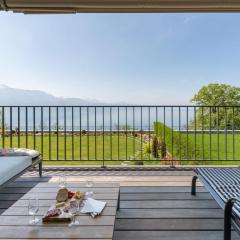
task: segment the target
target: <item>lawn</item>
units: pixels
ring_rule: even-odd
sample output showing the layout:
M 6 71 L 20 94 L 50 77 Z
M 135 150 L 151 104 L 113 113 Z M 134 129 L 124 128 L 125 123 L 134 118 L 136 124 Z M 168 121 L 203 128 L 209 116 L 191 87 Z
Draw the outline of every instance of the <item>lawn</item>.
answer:
M 159 122 L 155 124 L 155 132 L 158 136 L 161 141 L 165 142 L 167 147 L 167 151 L 176 159 L 182 164 L 219 164 L 240 164 L 240 135 L 237 133 L 231 134 L 219 134 L 215 133 L 213 134 L 207 133 L 203 134 L 199 133 L 180 133 L 176 131 L 171 131 L 173 130 Z M 234 160 L 238 160 L 238 162 Z
M 196 143 L 198 151 L 198 156 L 201 156 L 201 158 L 206 159 L 211 159 L 230 160 L 234 160 L 232 159 L 240 160 L 240 135 L 238 134 L 228 134 L 226 135 L 222 134 L 216 135 L 218 134 L 204 134 L 203 136 L 200 134 L 196 134 L 196 138 L 195 138 L 194 134 L 190 134 L 192 135 L 189 135 L 189 139 L 194 143 L 196 139 Z
M 177 145 L 173 145 L 174 159 L 180 159 L 181 154 L 181 159 L 186 160 L 186 164 L 200 164 L 205 165 L 203 164 L 217 165 L 215 164 L 223 165 L 240 164 L 240 134 L 227 134 L 226 136 L 223 134 L 202 134 L 197 133 L 196 136 L 193 133 L 188 135 L 188 142 L 190 146 L 191 144 L 191 149 L 188 150 L 188 155 L 185 146 L 185 152 L 180 154 L 180 152 Z M 184 136 L 187 140 L 187 135 L 182 133 L 183 134 L 178 134 L 183 140 Z M 167 147 L 171 153 L 172 144 Z M 200 160 L 202 161 L 196 161 L 193 159 Z M 195 148 L 196 150 L 196 156 L 195 153 Z M 231 160 L 236 160 L 234 161 Z
M 64 135 L 58 135 L 58 146 L 57 143 L 57 134 L 47 135 L 43 134 L 43 146 L 41 143 L 41 136 L 36 134 L 35 141 L 35 149 L 36 149 L 43 153 L 44 160 L 51 160 L 46 162 L 47 164 L 72 165 L 72 164 L 77 165 L 102 165 L 102 160 L 104 159 L 108 165 L 116 164 L 120 164 L 124 161 L 129 160 L 129 159 L 134 160 L 134 152 L 136 157 L 139 153 L 141 148 L 140 140 L 131 136 L 128 136 L 121 134 L 119 136 L 116 134 L 111 136 L 109 135 L 97 135 L 96 137 L 93 135 L 88 136 L 86 135 L 79 136 L 74 134 L 73 139 L 71 135 L 67 135 L 65 139 Z M 33 135 L 25 136 L 27 135 L 20 135 L 20 147 L 26 147 L 26 141 L 28 142 L 27 147 L 30 148 L 34 148 L 34 139 Z M 12 136 L 12 147 L 18 147 L 18 136 Z M 10 147 L 11 137 L 5 137 L 5 147 L 8 148 Z M 2 139 L 0 139 L 0 147 L 2 144 Z M 60 161 L 65 159 L 67 161 Z M 66 145 L 66 151 L 64 150 Z M 53 161 L 58 159 L 59 161 Z
M 118 135 L 114 134 L 111 136 L 106 134 L 103 139 L 103 135 L 91 136 L 83 135 L 82 136 L 76 135 L 72 136 L 68 134 L 65 139 L 64 135 L 58 135 L 58 147 L 57 144 L 57 134 L 47 135 L 46 133 L 43 137 L 43 146 L 41 146 L 41 136 L 36 134 L 35 141 L 36 149 L 43 153 L 43 157 L 46 165 L 102 165 L 104 160 L 106 165 L 114 165 L 127 164 L 131 165 L 136 163 L 135 159 L 143 159 L 145 164 L 153 165 L 154 164 L 159 165 L 162 161 L 159 159 L 154 159 L 151 154 L 146 152 L 146 146 L 148 143 L 142 142 L 143 150 L 141 154 L 141 142 L 139 137 L 127 136 L 123 134 Z M 239 164 L 240 162 L 240 135 L 235 133 L 235 135 L 229 134 L 225 136 L 224 134 L 195 134 L 197 135 L 174 132 L 173 137 L 174 140 L 172 145 L 171 135 L 172 131 L 166 132 L 167 151 L 172 154 L 179 164 L 203 164 L 222 165 Z M 33 135 L 25 136 L 27 135 L 20 135 L 20 147 L 26 147 L 26 142 L 28 142 L 27 148 L 34 148 L 34 139 Z M 12 147 L 18 147 L 18 136 L 12 136 Z M 5 146 L 6 148 L 10 147 L 11 137 L 5 137 Z M 2 146 L 2 138 L 0 138 L 0 146 Z M 181 146 L 181 152 L 179 149 L 179 142 Z M 231 161 L 234 159 L 239 161 Z

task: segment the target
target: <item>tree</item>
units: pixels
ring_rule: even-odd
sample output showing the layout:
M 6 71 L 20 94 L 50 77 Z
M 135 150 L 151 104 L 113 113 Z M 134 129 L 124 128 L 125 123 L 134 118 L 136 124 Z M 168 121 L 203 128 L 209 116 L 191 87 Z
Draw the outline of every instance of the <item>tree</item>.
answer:
M 201 107 L 197 108 L 196 117 L 196 124 L 197 128 L 201 128 L 203 124 L 206 130 L 211 127 L 211 129 L 225 129 L 225 127 L 228 129 L 236 128 L 240 129 L 240 88 L 229 85 L 223 84 L 210 84 L 203 87 L 199 90 L 197 94 L 195 94 L 191 101 L 192 102 L 199 106 L 207 106 L 205 107 Z M 190 124 L 192 128 L 194 125 L 194 120 Z
M 214 106 L 240 106 L 240 88 L 229 85 L 221 84 L 210 84 L 208 85 L 203 87 L 199 90 L 197 94 L 195 94 L 191 101 L 197 105 Z

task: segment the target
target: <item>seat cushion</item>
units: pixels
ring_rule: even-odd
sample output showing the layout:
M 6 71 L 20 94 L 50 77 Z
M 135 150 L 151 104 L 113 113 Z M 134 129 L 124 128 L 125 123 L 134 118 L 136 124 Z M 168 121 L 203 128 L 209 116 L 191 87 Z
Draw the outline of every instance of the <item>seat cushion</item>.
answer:
M 37 151 L 32 149 L 22 148 L 3 148 L 1 149 L 0 150 L 0 156 L 32 156 L 30 157 L 35 158 L 39 156 L 41 154 Z
M 0 160 L 0 185 L 4 184 L 7 181 L 28 167 L 31 166 L 32 162 L 32 158 L 29 156 L 21 156 L 13 157 L 15 156 L 6 157 L 2 157 L 1 155 Z

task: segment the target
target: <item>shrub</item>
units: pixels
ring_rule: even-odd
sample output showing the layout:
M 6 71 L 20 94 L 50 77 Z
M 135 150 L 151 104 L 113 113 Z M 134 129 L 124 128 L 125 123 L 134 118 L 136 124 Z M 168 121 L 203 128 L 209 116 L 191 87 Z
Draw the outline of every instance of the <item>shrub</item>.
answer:
M 133 133 L 133 137 L 138 137 L 138 133 L 134 132 Z
M 194 151 L 196 150 L 196 158 L 199 159 L 201 158 L 201 146 L 197 144 L 196 145 L 196 149 L 195 148 L 193 139 L 189 137 L 187 141 L 187 136 L 178 132 L 173 131 L 172 129 L 160 122 L 155 122 L 154 125 L 154 133 L 158 136 L 160 140 L 163 144 L 161 147 L 161 157 L 166 156 L 167 151 L 170 152 L 175 159 L 187 159 L 194 159 L 195 156 Z M 164 135 L 165 133 L 165 137 L 164 139 Z
M 167 151 L 166 144 L 167 143 L 163 142 L 161 144 L 160 150 L 161 148 L 161 158 L 164 159 L 165 159 L 167 155 Z
M 145 143 L 143 147 L 144 149 L 144 153 L 149 154 L 152 152 L 152 143 L 148 144 L 150 143 Z
M 159 144 L 158 137 L 155 135 L 152 140 L 152 154 L 154 158 L 159 158 Z

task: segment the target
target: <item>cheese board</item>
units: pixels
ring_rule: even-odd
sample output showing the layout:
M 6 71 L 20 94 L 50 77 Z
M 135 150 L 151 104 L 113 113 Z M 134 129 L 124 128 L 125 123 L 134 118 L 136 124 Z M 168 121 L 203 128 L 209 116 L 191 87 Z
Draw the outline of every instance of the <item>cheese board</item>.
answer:
M 78 191 L 74 193 L 70 191 L 66 188 L 62 188 L 64 189 L 59 189 L 56 196 L 56 202 L 52 204 L 44 216 L 43 215 L 42 222 L 45 223 L 70 223 L 71 221 L 72 216 L 71 212 L 75 212 L 75 213 L 79 212 L 79 207 L 83 200 L 86 193 Z

